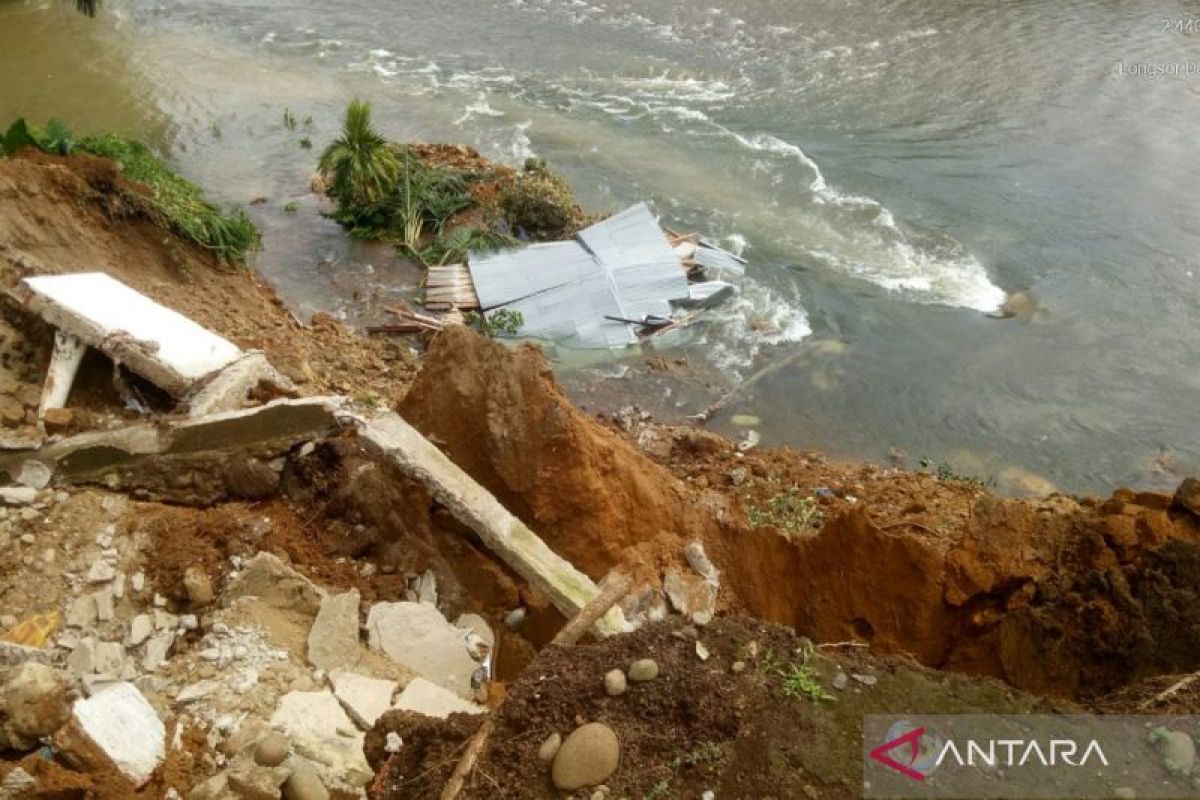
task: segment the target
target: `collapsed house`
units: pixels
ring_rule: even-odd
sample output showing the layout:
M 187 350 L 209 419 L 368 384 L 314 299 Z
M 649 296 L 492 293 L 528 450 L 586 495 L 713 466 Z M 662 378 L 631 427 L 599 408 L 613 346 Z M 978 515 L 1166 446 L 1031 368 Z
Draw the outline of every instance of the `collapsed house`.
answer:
M 503 319 L 502 314 L 520 314 L 519 335 L 583 349 L 615 349 L 638 343 L 645 336 L 685 322 L 698 310 L 716 305 L 734 293 L 733 282 L 744 275 L 744 260 L 695 235 L 681 236 L 664 231 L 644 202 L 580 231 L 572 240 L 540 243 L 493 252 L 471 252 L 467 265 L 436 268 L 430 272 L 427 308 L 480 310 L 487 319 Z

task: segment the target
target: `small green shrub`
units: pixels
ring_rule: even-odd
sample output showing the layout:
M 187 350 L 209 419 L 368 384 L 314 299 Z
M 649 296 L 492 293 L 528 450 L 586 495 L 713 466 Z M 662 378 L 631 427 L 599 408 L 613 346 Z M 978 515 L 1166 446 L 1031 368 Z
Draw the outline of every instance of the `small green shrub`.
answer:
M 490 338 L 494 338 L 498 335 L 517 336 L 524 324 L 524 319 L 521 312 L 507 309 L 500 309 L 489 313 L 487 316 L 476 312 L 468 312 L 464 317 L 466 324 L 477 329 L 480 333 Z
M 975 476 L 960 473 L 948 462 L 935 460 L 928 458 L 921 458 L 918 463 L 922 470 L 927 470 L 941 482 L 958 482 L 981 489 L 987 488 L 989 482 Z
M 790 699 L 806 698 L 812 702 L 831 701 L 837 699 L 823 688 L 815 671 L 811 664 L 812 651 L 805 651 L 798 660 L 789 663 L 785 663 L 776 658 L 772 651 L 768 651 L 763 658 L 761 669 L 764 673 L 779 677 L 784 695 Z
M 285 203 L 282 210 L 286 213 L 292 214 L 297 213 L 299 209 L 298 204 L 294 201 L 290 201 Z
M 748 521 L 753 528 L 770 527 L 792 534 L 799 533 L 819 527 L 823 521 L 823 515 L 814 498 L 803 495 L 798 487 L 794 485 L 785 491 L 780 491 L 769 497 L 763 505 L 753 500 L 747 500 L 745 504 Z
M 505 218 L 512 229 L 537 240 L 554 240 L 567 238 L 574 233 L 581 220 L 581 213 L 569 185 L 565 179 L 550 170 L 545 161 L 540 159 L 529 159 L 516 179 L 502 191 L 498 203 Z

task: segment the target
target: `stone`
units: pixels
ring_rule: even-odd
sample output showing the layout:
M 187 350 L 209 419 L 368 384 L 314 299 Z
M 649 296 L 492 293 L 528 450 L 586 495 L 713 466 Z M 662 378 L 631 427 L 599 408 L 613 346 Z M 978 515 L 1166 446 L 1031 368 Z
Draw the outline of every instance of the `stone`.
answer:
M 144 590 L 145 580 L 144 573 L 139 571 L 130 576 L 130 584 L 131 588 L 134 593 L 139 593 Z
M 196 785 L 187 796 L 188 800 L 229 800 L 230 795 L 228 789 L 229 769 L 215 775 Z
M 269 465 L 256 458 L 235 458 L 227 465 L 224 475 L 224 483 L 229 495 L 235 499 L 246 500 L 263 500 L 272 496 L 278 491 L 280 476 Z
M 215 595 L 211 580 L 202 567 L 194 565 L 186 569 L 183 578 L 184 588 L 188 596 L 192 608 L 201 608 L 211 603 Z
M 125 664 L 125 650 L 119 642 L 103 642 L 96 642 L 93 671 L 97 673 L 108 675 L 119 675 Z
M 19 506 L 28 505 L 34 502 L 37 497 L 37 491 L 31 488 L 30 487 L 0 487 L 0 502 L 12 506 Z
M 393 709 L 412 711 L 426 716 L 444 719 L 453 713 L 465 713 L 476 714 L 485 713 L 485 708 L 462 698 L 441 686 L 423 678 L 418 677 L 409 682 L 397 698 Z
M 839 672 L 835 674 L 832 680 L 832 684 L 835 689 L 841 691 L 846 689 L 849 684 L 849 676 L 844 672 L 839 671 Z
M 20 468 L 16 478 L 17 484 L 36 490 L 45 489 L 49 484 L 53 475 L 51 469 L 41 462 L 32 459 L 24 462 Z
M 87 581 L 90 583 L 103 583 L 112 581 L 115 577 L 115 569 L 107 560 L 99 559 L 92 563 L 87 574 Z
M 97 614 L 97 620 L 103 622 L 111 621 L 114 617 L 114 603 L 115 599 L 113 586 L 110 585 L 99 591 L 93 593 L 93 598 Z
M 562 735 L 556 732 L 549 735 L 540 746 L 538 752 L 539 759 L 544 763 L 549 764 L 553 762 L 562 744 Z
M 283 787 L 283 792 L 282 796 L 284 800 L 329 800 L 330 792 L 323 784 L 317 771 L 312 764 L 302 759 L 296 758 L 290 762 L 291 772 Z
M 615 732 L 604 723 L 589 723 L 579 727 L 566 738 L 553 760 L 551 775 L 555 787 L 561 790 L 570 791 L 599 784 L 613 774 L 619 765 L 620 755 L 620 744 Z
M 391 707 L 393 697 L 398 687 L 397 682 L 373 678 L 342 670 L 332 670 L 328 676 L 335 695 L 349 715 L 362 730 L 370 730 L 378 718 Z
M 718 588 L 715 583 L 695 574 L 687 574 L 676 568 L 670 568 L 664 577 L 663 588 L 673 606 L 677 611 L 690 619 L 696 614 L 706 614 L 710 616 L 715 614 Z
M 273 554 L 261 551 L 244 563 L 240 571 L 231 579 L 222 596 L 227 600 L 245 596 L 253 596 L 270 606 L 287 609 L 315 616 L 318 612 L 325 593 L 308 579 Z
M 363 786 L 374 776 L 363 754 L 364 736 L 356 727 L 331 691 L 292 691 L 282 697 L 270 721 L 271 725 L 288 736 L 296 753 L 323 765 L 354 785 Z
M 1166 769 L 1175 774 L 1186 775 L 1190 774 L 1196 762 L 1196 744 L 1186 732 L 1156 729 L 1151 736 L 1156 740 Z
M 130 626 L 129 642 L 131 646 L 138 646 L 147 640 L 154 629 L 153 621 L 150 615 L 146 614 L 138 614 L 133 619 Z
M 94 597 L 90 593 L 76 598 L 68 605 L 65 621 L 68 627 L 90 629 L 97 623 L 98 611 Z
M 495 635 L 491 627 L 483 617 L 477 614 L 467 613 L 459 616 L 455 623 L 456 626 L 473 632 L 490 648 L 494 648 L 496 640 Z
M 0 749 L 28 750 L 37 747 L 39 738 L 51 735 L 67 721 L 70 715 L 71 690 L 69 677 L 58 670 L 39 663 L 23 663 L 11 671 L 0 695 Z
M 67 659 L 67 665 L 71 672 L 80 676 L 95 672 L 95 640 L 91 637 L 86 637 L 79 641 Z
M 659 666 L 655 660 L 647 658 L 634 661 L 630 666 L 628 673 L 628 679 L 633 682 L 647 682 L 656 678 L 659 674 Z
M 435 682 L 465 698 L 473 698 L 471 677 L 478 665 L 467 650 L 465 631 L 449 623 L 435 607 L 426 603 L 399 602 L 374 604 L 368 614 L 367 625 L 370 648 L 382 651 L 394 661 Z
M 166 630 L 160 632 L 148 640 L 145 647 L 142 662 L 143 669 L 147 671 L 154 671 L 166 661 L 175 638 L 175 630 Z
M 1186 510 L 1200 517 L 1200 478 L 1190 477 L 1183 480 L 1177 489 L 1172 500 L 1173 505 Z
M 613 669 L 604 675 L 604 684 L 606 692 L 609 696 L 618 696 L 624 694 L 627 690 L 627 684 L 626 677 L 623 671 L 619 669 Z
M 316 617 L 308 635 L 307 646 L 307 658 L 309 663 L 318 669 L 329 670 L 341 667 L 352 667 L 359 661 L 359 615 L 360 595 L 356 589 L 345 593 L 329 595 L 322 600 Z
M 279 766 L 287 759 L 290 749 L 290 744 L 287 737 L 277 732 L 271 732 L 261 739 L 256 746 L 254 752 L 254 761 L 262 766 L 271 767 Z
M 693 541 L 686 546 L 684 550 L 685 558 L 694 571 L 707 581 L 715 585 L 719 584 L 719 572 L 708 557 L 701 541 Z
M 25 796 L 26 792 L 36 786 L 37 780 L 21 767 L 15 767 L 0 781 L 0 798 L 16 798 Z
M 49 435 L 53 435 L 65 433 L 70 429 L 74 422 L 74 412 L 67 408 L 51 408 L 44 411 L 42 415 L 42 420 L 45 431 Z
M 265 767 L 247 760 L 236 764 L 228 772 L 228 787 L 239 800 L 277 800 L 280 796 L 280 788 L 289 777 L 289 770 L 283 767 Z
M 118 682 L 103 689 L 90 698 L 74 702 L 70 719 L 53 737 L 55 746 L 66 760 L 78 769 L 89 771 L 118 770 L 137 787 L 144 785 L 165 757 L 165 727 L 150 704 L 132 683 Z
M 427 603 L 436 606 L 438 600 L 437 579 L 435 574 L 431 570 L 427 570 L 418 578 L 416 587 L 418 602 Z
M 739 674 L 745 671 L 746 667 L 746 663 L 743 661 L 734 661 L 731 666 L 731 671 L 735 674 Z
M 18 427 L 24 424 L 26 415 L 24 404 L 10 394 L 0 395 L 0 423 L 7 427 Z

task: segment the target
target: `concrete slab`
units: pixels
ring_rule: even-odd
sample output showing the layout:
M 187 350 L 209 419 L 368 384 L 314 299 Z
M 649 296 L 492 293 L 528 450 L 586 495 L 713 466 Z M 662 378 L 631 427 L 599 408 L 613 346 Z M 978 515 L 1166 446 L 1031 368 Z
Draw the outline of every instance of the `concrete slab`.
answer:
M 394 704 L 394 709 L 411 711 L 432 717 L 444 719 L 453 713 L 481 714 L 486 712 L 486 708 L 465 700 L 440 686 L 422 678 L 416 678 L 407 685 Z
M 390 709 L 398 684 L 394 681 L 374 678 L 343 670 L 334 670 L 328 674 L 335 695 L 353 721 L 363 730 L 370 730 L 380 715 Z
M 374 776 L 363 754 L 364 734 L 357 729 L 331 691 L 304 692 L 295 691 L 281 697 L 270 724 L 287 735 L 298 753 L 329 768 L 335 774 L 339 774 L 355 785 L 363 785 Z
M 472 697 L 471 676 L 480 665 L 469 654 L 466 638 L 469 632 L 452 624 L 433 606 L 425 603 L 397 602 L 376 604 L 368 611 L 367 626 L 370 648 L 381 651 L 394 661 L 435 682 L 463 697 Z
M 90 698 L 76 701 L 72 708 L 72 718 L 54 736 L 55 747 L 69 760 L 85 771 L 116 768 L 139 787 L 145 784 L 165 756 L 165 728 L 154 709 L 137 688 L 126 682 L 117 682 L 103 689 Z
M 76 273 L 25 278 L 14 292 L 24 305 L 60 330 L 105 353 L 175 396 L 182 396 L 199 380 L 240 358 L 243 353 L 237 346 L 175 311 L 159 304 L 105 273 Z
M 437 500 L 481 538 L 487 547 L 550 600 L 568 618 L 573 617 L 600 593 L 595 583 L 566 560 L 556 554 L 528 527 L 507 510 L 489 491 L 473 479 L 401 417 L 392 412 L 369 420 L 344 412 L 340 417 L 346 424 L 356 427 L 363 442 L 380 457 L 395 465 L 401 473 L 425 486 Z M 598 635 L 605 636 L 629 630 L 621 609 L 615 606 L 594 626 Z

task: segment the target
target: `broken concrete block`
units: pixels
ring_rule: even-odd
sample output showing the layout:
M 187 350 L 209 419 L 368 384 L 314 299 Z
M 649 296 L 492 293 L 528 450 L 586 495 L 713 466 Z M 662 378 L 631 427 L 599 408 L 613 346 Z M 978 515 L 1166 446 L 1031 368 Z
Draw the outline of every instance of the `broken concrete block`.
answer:
M 67 667 L 75 674 L 81 676 L 95 672 L 95 664 L 96 656 L 95 651 L 96 643 L 92 637 L 84 637 L 75 647 L 67 659 Z
M 418 598 L 418 602 L 427 603 L 436 606 L 438 601 L 437 580 L 436 576 L 431 570 L 427 570 L 417 578 L 416 590 Z
M 115 577 L 115 569 L 109 562 L 99 559 L 92 563 L 87 574 L 87 581 L 90 583 L 102 583 L 112 581 Z
M 399 415 L 390 413 L 368 420 L 343 411 L 339 418 L 358 430 L 360 438 L 368 448 L 395 466 L 403 474 L 421 484 L 460 521 L 480 536 L 486 546 L 548 599 L 570 619 L 600 593 L 591 579 L 555 553 L 530 529 L 506 509 L 488 490 L 473 479 Z M 614 607 L 596 623 L 595 631 L 602 636 L 623 632 L 628 628 L 620 608 Z
M 138 646 L 148 639 L 154 628 L 153 620 L 149 614 L 139 614 L 132 620 L 130 628 L 129 640 L 130 646 Z
M 154 671 L 166 661 L 175 638 L 175 630 L 165 630 L 150 638 L 146 644 L 142 662 L 143 669 L 147 671 Z
M 705 615 L 710 619 L 716 610 L 717 586 L 698 575 L 687 574 L 676 568 L 670 568 L 664 577 L 663 589 L 677 611 L 692 620 L 696 614 Z
M 377 718 L 391 707 L 393 697 L 398 687 L 395 681 L 378 679 L 343 670 L 334 670 L 328 675 L 335 695 L 349 715 L 360 728 L 367 731 L 374 725 Z
M 37 490 L 27 487 L 0 487 L 0 502 L 12 506 L 17 506 L 28 505 L 34 502 L 37 497 Z
M 401 693 L 394 704 L 393 709 L 411 711 L 432 717 L 444 719 L 453 713 L 463 713 L 478 714 L 486 712 L 486 708 L 465 700 L 444 688 L 423 678 L 418 677 L 412 680 Z
M 95 605 L 98 621 L 111 621 L 114 616 L 114 588 L 110 585 L 99 591 L 92 593 L 93 600 Z
M 265 552 L 259 552 L 243 566 L 230 582 L 223 595 L 226 601 L 243 596 L 255 596 L 267 604 L 314 615 L 318 613 L 325 592 L 290 566 L 286 565 L 275 555 Z
M 76 701 L 73 705 L 70 719 L 54 736 L 55 746 L 69 763 L 83 771 L 117 769 L 138 787 L 144 785 L 165 756 L 165 727 L 145 697 L 131 683 L 121 682 L 107 687 L 90 698 Z
M 78 273 L 25 278 L 17 288 L 16 294 L 30 310 L 41 315 L 50 324 L 98 349 L 175 396 L 182 396 L 199 380 L 237 360 L 243 354 L 237 346 L 175 311 L 161 305 L 104 273 Z
M 98 617 L 98 611 L 93 594 L 85 594 L 74 599 L 68 607 L 65 622 L 68 627 L 88 629 L 94 626 Z
M 399 602 L 395 603 L 376 603 L 369 611 L 367 624 L 370 647 L 382 651 L 394 661 L 464 697 L 472 697 L 471 676 L 478 666 L 469 653 L 466 642 L 466 631 L 449 623 L 435 607 L 425 603 Z
M 327 767 L 333 772 L 342 776 L 355 785 L 364 785 L 374 776 L 363 754 L 364 734 L 358 730 L 331 691 L 305 692 L 293 691 L 282 697 L 271 719 L 271 725 L 285 733 L 291 741 L 296 752 Z
M 251 351 L 224 367 L 193 391 L 187 402 L 189 416 L 198 417 L 242 408 L 252 391 L 261 384 L 266 383 L 285 394 L 295 391 L 291 381 L 278 372 L 270 363 L 261 351 Z
M 37 747 L 40 738 L 52 734 L 67 721 L 70 715 L 71 692 L 69 679 L 64 673 L 43 664 L 26 663 L 14 668 L 0 692 L 0 749 L 28 750 Z
M 239 800 L 277 800 L 280 796 L 280 789 L 290 774 L 290 770 L 283 766 L 267 767 L 259 765 L 248 759 L 237 763 L 228 771 L 228 787 Z
M 321 602 L 316 618 L 309 633 L 307 643 L 307 657 L 310 664 L 320 669 L 331 670 L 340 667 L 353 667 L 359 659 L 359 615 L 360 595 L 356 589 L 344 593 L 326 596 Z
M 108 675 L 120 675 L 125 664 L 125 650 L 119 642 L 96 642 L 94 653 L 93 672 Z

